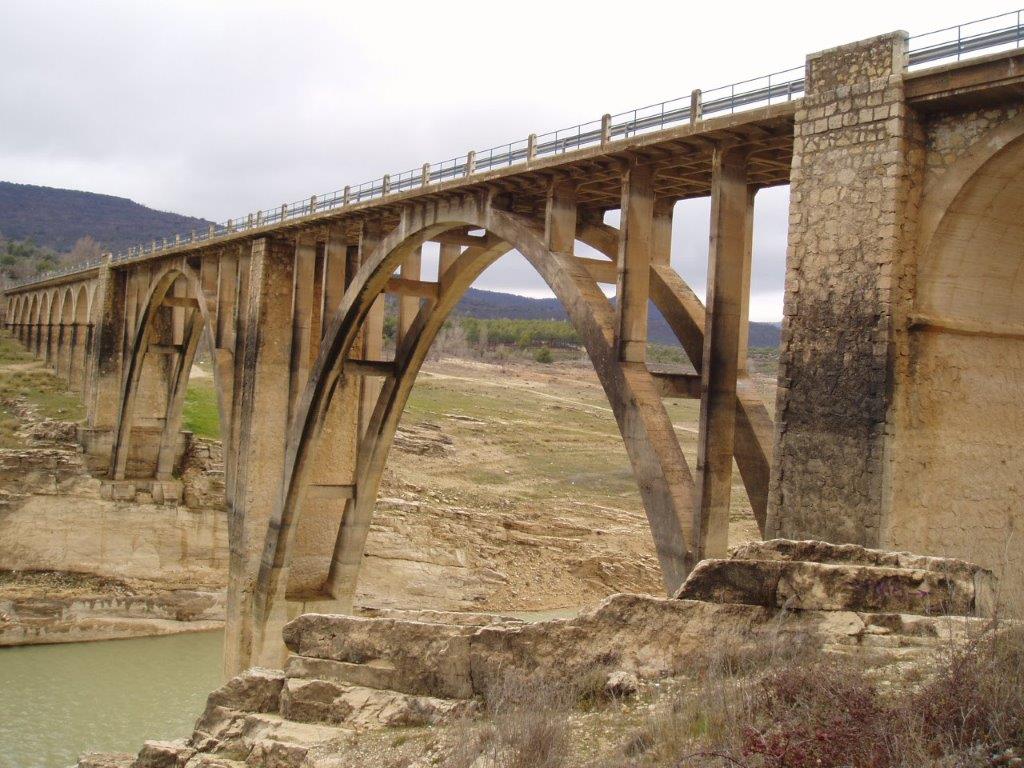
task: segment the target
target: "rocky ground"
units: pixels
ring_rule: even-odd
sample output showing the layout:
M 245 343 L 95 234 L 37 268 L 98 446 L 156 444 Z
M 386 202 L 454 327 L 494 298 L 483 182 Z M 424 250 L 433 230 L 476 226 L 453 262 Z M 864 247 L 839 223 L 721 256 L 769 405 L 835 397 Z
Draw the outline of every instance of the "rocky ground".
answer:
M 306 615 L 287 625 L 284 635 L 291 654 L 284 670 L 250 670 L 213 693 L 190 738 L 172 742 L 148 742 L 138 754 L 89 755 L 80 762 L 80 768 L 338 768 L 373 765 L 395 768 L 604 768 L 674 766 L 856 766 L 860 768 L 907 766 L 1016 766 L 1024 706 L 1024 634 L 1014 627 L 996 631 L 988 616 L 994 583 L 991 573 L 965 562 L 865 550 L 860 547 L 777 541 L 739 547 L 729 559 L 702 562 L 674 599 L 619 594 L 574 618 L 525 623 L 484 615 L 455 625 L 435 620 Z

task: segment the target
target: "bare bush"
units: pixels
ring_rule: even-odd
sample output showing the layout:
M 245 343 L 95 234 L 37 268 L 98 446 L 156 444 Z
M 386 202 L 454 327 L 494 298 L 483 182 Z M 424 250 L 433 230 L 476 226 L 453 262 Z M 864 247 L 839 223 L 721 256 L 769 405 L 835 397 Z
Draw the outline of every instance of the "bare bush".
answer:
M 564 686 L 554 685 L 535 676 L 525 676 L 509 673 L 488 694 L 485 706 L 491 722 L 472 728 L 464 727 L 448 763 L 449 768 L 465 768 L 483 764 L 497 768 L 558 768 L 566 762 L 569 747 L 567 721 L 572 699 Z

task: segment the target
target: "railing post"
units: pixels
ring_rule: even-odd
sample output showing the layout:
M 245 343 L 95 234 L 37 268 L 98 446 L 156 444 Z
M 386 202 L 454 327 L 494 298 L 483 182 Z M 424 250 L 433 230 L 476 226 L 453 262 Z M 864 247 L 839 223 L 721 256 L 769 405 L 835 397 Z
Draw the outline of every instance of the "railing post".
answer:
M 343 190 L 343 195 L 342 202 L 343 206 L 349 205 L 350 201 L 350 186 L 345 186 Z
M 476 151 L 468 151 L 467 156 L 465 170 L 465 175 L 467 176 L 471 175 L 475 172 L 476 162 Z
M 280 210 L 281 221 L 284 222 L 287 216 L 288 207 L 287 203 L 283 203 Z
M 176 234 L 175 237 L 175 246 L 179 246 L 181 242 L 181 238 L 180 234 Z
M 227 220 L 227 225 L 226 229 L 228 233 L 232 232 L 234 230 L 234 226 L 232 218 Z
M 310 196 L 309 209 L 310 214 L 314 214 L 316 210 L 317 196 L 315 195 Z
M 386 196 L 390 191 L 391 181 L 390 176 L 391 175 L 387 174 L 383 176 L 382 181 L 381 192 L 382 196 Z
M 602 116 L 601 123 L 601 137 L 600 141 L 602 147 L 606 145 L 612 140 L 612 116 L 606 113 Z
M 262 210 L 256 212 L 255 221 L 255 226 L 259 228 L 262 224 Z
M 194 229 L 192 230 L 191 231 L 191 242 L 196 242 L 197 238 L 197 234 L 195 229 Z
M 209 237 L 212 239 L 214 236 L 215 230 L 215 226 L 216 225 L 213 224 L 209 225 Z
M 694 123 L 702 119 L 702 112 L 703 108 L 702 101 L 702 91 L 699 89 L 695 89 L 691 92 L 690 115 L 690 122 Z
M 537 136 L 535 133 L 531 133 L 528 137 L 527 144 L 527 154 L 526 158 L 527 162 L 531 162 L 536 158 L 537 152 Z
M 255 214 L 251 213 L 247 215 L 247 222 L 246 227 L 250 229 L 253 227 L 254 223 L 254 215 Z
M 422 167 L 421 174 L 421 186 L 428 186 L 430 179 L 430 163 L 424 163 Z

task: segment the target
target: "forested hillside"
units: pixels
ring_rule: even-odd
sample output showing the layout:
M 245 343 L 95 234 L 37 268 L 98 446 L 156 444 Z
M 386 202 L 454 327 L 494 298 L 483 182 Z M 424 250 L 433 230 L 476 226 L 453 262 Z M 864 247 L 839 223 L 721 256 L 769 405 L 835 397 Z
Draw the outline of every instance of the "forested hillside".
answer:
M 566 320 L 566 315 L 558 299 L 539 299 L 476 289 L 470 289 L 454 310 L 457 315 L 482 319 L 544 320 Z M 780 328 L 777 323 L 751 322 L 750 327 L 749 343 L 751 347 L 778 347 Z M 677 344 L 676 339 L 667 322 L 657 310 L 653 309 L 650 318 L 649 337 L 652 342 L 671 345 Z
M 91 237 L 102 251 L 119 251 L 131 245 L 207 227 L 210 222 L 203 219 L 155 210 L 125 198 L 79 191 L 21 184 L 0 181 L 0 235 L 11 241 L 28 241 L 37 246 L 62 254 L 70 253 L 82 237 Z

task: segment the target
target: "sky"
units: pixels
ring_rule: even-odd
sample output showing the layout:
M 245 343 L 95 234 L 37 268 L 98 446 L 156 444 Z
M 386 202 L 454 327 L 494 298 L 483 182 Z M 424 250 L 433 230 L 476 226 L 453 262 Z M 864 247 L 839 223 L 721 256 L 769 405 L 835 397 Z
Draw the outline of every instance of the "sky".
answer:
M 412 168 L 640 106 L 801 65 L 808 53 L 900 28 L 917 34 L 1012 10 L 1011 1 L 959 3 L 864 0 L 854 3 L 708 3 L 629 1 L 401 2 L 228 1 L 0 0 L 0 180 L 84 190 L 126 197 L 155 208 L 219 221 Z M 787 223 L 787 188 L 759 192 L 756 205 L 751 319 L 781 319 Z M 672 263 L 701 296 L 706 278 L 709 204 L 697 199 L 676 206 Z M 476 287 L 535 296 L 552 295 L 523 259 L 510 254 L 485 272 Z

